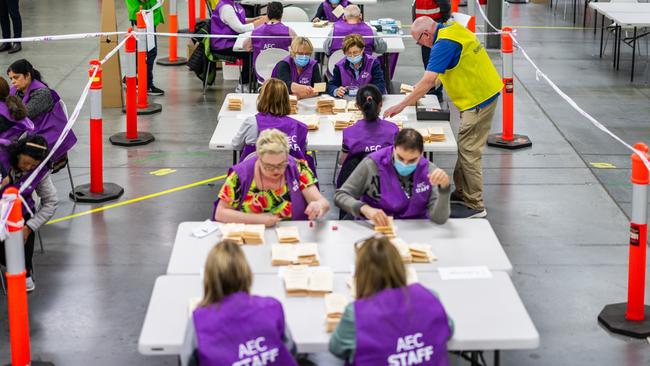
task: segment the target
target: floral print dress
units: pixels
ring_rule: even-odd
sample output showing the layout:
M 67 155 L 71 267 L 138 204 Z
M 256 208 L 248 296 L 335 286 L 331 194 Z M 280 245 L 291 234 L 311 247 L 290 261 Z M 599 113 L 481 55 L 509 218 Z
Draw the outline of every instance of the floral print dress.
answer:
M 286 184 L 276 190 L 261 190 L 257 188 L 254 179 L 251 185 L 243 200 L 240 193 L 240 182 L 236 172 L 232 171 L 227 177 L 219 193 L 218 198 L 232 207 L 239 208 L 241 212 L 248 213 L 270 213 L 278 216 L 286 220 L 290 220 L 292 215 L 292 207 L 290 199 L 290 193 Z M 317 178 L 316 178 L 305 160 L 296 160 L 297 166 L 299 173 L 299 188 L 301 191 L 308 187 L 317 183 Z

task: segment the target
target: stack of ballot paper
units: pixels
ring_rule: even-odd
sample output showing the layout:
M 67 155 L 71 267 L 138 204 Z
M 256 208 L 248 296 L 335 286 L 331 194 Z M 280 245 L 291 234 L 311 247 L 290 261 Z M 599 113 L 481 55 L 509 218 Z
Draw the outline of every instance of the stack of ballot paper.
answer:
M 347 111 L 350 112 L 355 112 L 359 111 L 359 110 L 356 104 L 356 101 L 352 100 L 350 101 L 348 101 L 347 107 Z
M 394 225 L 394 222 L 393 217 L 388 217 L 389 221 L 388 225 L 384 226 L 375 226 L 374 228 L 375 232 L 383 234 L 388 237 L 392 238 L 396 237 L 396 233 L 397 229 Z
M 222 226 L 221 230 L 223 234 L 223 238 L 233 240 L 240 244 L 264 244 L 264 238 L 265 226 L 262 224 L 257 225 L 253 224 L 244 224 L 230 223 Z
M 305 265 L 292 265 L 285 268 L 287 269 L 282 273 L 287 296 L 322 296 L 333 291 L 333 273 L 331 269 L 322 267 L 314 267 L 310 268 Z
M 408 120 L 406 116 L 394 116 L 392 117 L 386 119 L 386 120 L 393 123 L 397 125 L 399 130 L 401 130 L 403 127 L 405 122 Z
M 409 246 L 405 241 L 400 238 L 393 238 L 392 237 L 391 242 L 397 249 L 403 262 L 406 263 L 411 263 L 412 261 L 412 257 L 411 252 Z
M 411 85 L 405 84 L 402 83 L 400 86 L 400 93 L 412 93 L 414 89 L 415 88 Z
M 348 103 L 347 100 L 343 99 L 336 99 L 334 103 L 333 110 L 334 113 L 343 113 L 347 112 L 347 107 Z
M 334 122 L 334 126 L 335 130 L 342 130 L 354 124 L 357 120 L 353 114 L 349 113 L 339 113 L 335 115 L 334 116 L 333 120 Z
M 437 260 L 431 249 L 431 245 L 427 244 L 409 244 L 409 250 L 412 257 L 412 261 L 415 263 L 429 263 Z
M 418 129 L 418 130 L 422 135 L 425 143 L 426 142 L 440 142 L 445 141 L 445 135 L 442 127 L 427 127 L 429 128 L 422 129 Z
M 317 98 L 316 111 L 321 114 L 333 114 L 333 108 L 335 103 L 335 99 L 332 97 L 328 95 L 324 95 Z
M 313 22 L 313 27 L 318 28 L 323 28 L 327 26 L 328 25 L 328 21 L 326 20 L 318 20 Z
M 289 95 L 290 109 L 290 114 L 292 114 L 292 115 L 297 113 L 297 108 L 298 100 L 297 96 L 293 95 Z
M 232 96 L 229 96 L 227 101 L 229 110 L 237 111 L 241 111 L 243 106 L 243 96 L 236 96 L 230 95 Z
M 300 242 L 299 232 L 297 227 L 291 226 L 276 227 L 276 233 L 278 237 L 278 241 L 281 243 L 296 243 Z
M 286 266 L 294 264 L 299 264 L 311 266 L 316 266 L 320 265 L 318 252 L 316 243 L 306 243 L 305 244 L 293 245 L 273 244 L 271 250 L 271 258 L 273 266 Z
M 344 295 L 336 293 L 333 293 L 325 295 L 326 323 L 326 332 L 332 332 L 336 327 L 340 321 L 344 311 L 348 303 L 348 299 Z
M 321 83 L 314 83 L 313 89 L 315 93 L 322 93 L 326 92 L 326 87 L 327 83 L 323 82 L 319 82 Z
M 307 125 L 309 131 L 310 130 L 318 130 L 320 126 L 320 118 L 319 116 L 315 114 L 307 115 L 303 115 L 295 114 L 297 115 L 292 115 L 291 117 Z

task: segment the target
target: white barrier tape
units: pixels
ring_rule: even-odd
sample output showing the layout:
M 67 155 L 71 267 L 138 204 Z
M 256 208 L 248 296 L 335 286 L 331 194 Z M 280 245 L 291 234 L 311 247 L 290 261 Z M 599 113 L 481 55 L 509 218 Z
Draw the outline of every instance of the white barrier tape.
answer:
M 25 220 L 23 219 L 19 220 L 21 221 L 16 222 L 7 220 L 6 222 L 6 226 L 13 227 L 23 227 L 25 223 Z
M 97 38 L 105 36 L 122 35 L 128 32 L 96 32 L 94 33 L 79 33 L 73 34 L 55 35 L 39 36 L 31 37 L 13 38 L 3 39 L 3 42 L 12 42 L 16 43 L 23 42 L 33 42 L 48 41 L 69 40 L 80 39 Z
M 475 0 L 475 4 L 477 5 L 482 17 L 489 26 L 494 30 L 500 32 L 502 32 L 502 30 L 494 26 L 489 20 L 485 14 L 479 0 Z
M 100 59 L 100 64 L 102 65 L 106 62 L 122 48 L 130 37 L 134 37 L 133 33 L 132 35 L 127 33 L 127 37 L 126 37 L 101 60 Z
M 644 153 L 637 150 L 616 135 L 579 106 L 574 100 L 565 93 L 539 68 L 517 40 L 514 34 L 511 34 L 511 38 L 524 57 L 533 67 L 536 73 L 536 80 L 539 81 L 540 77 L 544 79 L 558 95 L 562 98 L 573 108 L 580 114 L 588 120 L 597 128 L 604 132 L 639 156 L 648 170 L 650 171 L 650 163 Z M 487 18 L 487 17 L 479 5 L 480 13 L 485 20 L 494 30 L 502 32 L 501 30 L 494 26 Z M 478 4 L 478 0 L 474 1 Z
M 140 11 L 144 20 L 147 32 L 147 52 L 156 47 L 155 38 L 153 34 L 155 25 L 153 12 L 162 6 L 165 0 L 158 0 L 156 4 L 152 8 L 148 9 L 144 9 Z
M 8 237 L 8 231 L 7 226 L 8 218 L 16 198 L 16 195 L 8 195 L 8 197 L 3 197 L 0 201 L 0 241 L 5 241 Z
M 198 34 L 182 33 L 152 32 L 142 32 L 134 31 L 133 33 L 137 35 L 152 35 L 170 37 L 172 36 L 180 38 L 213 38 L 217 39 L 222 38 L 226 39 L 249 38 L 253 39 L 257 38 L 274 39 L 292 39 L 292 36 L 255 36 L 251 35 L 243 36 L 241 34 L 237 35 Z M 412 38 L 412 36 L 404 34 L 386 35 L 378 35 L 374 36 L 362 36 L 363 39 L 378 38 L 386 39 L 397 38 Z M 321 36 L 309 35 L 308 38 L 313 39 L 343 39 L 347 36 Z M 500 31 L 499 32 L 473 33 L 477 35 L 498 35 L 504 33 Z

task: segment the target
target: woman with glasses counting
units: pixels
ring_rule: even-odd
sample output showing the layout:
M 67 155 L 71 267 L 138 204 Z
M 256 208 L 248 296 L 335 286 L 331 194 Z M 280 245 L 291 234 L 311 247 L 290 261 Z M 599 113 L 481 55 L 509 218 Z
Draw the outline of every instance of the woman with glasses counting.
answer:
M 214 220 L 229 223 L 263 224 L 269 227 L 274 226 L 279 220 L 313 220 L 323 217 L 330 209 L 329 203 L 321 194 L 316 185 L 317 180 L 305 160 L 298 160 L 291 156 L 288 142 L 287 135 L 276 129 L 266 129 L 260 133 L 256 145 L 256 155 L 250 155 L 247 159 L 232 167 L 214 205 Z

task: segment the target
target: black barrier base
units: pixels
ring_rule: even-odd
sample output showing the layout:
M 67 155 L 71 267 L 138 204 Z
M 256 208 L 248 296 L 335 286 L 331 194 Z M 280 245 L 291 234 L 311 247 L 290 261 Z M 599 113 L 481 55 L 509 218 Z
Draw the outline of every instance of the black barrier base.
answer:
M 598 316 L 598 321 L 606 327 L 611 332 L 635 338 L 646 338 L 650 336 L 650 314 L 650 306 L 644 305 L 646 317 L 644 321 L 630 321 L 625 318 L 625 314 L 627 309 L 627 303 L 607 304 Z
M 122 146 L 137 146 L 149 144 L 155 140 L 154 136 L 151 133 L 138 131 L 138 137 L 134 139 L 127 138 L 125 132 L 118 133 L 110 136 L 109 140 L 113 145 Z
M 503 148 L 512 150 L 524 148 L 532 146 L 532 142 L 527 136 L 515 134 L 512 141 L 506 141 L 502 139 L 502 134 L 498 133 L 496 134 L 492 134 L 488 136 L 487 145 L 493 147 Z
M 183 57 L 177 57 L 177 61 L 170 61 L 169 57 L 167 57 L 163 58 L 157 59 L 156 63 L 159 65 L 164 66 L 177 66 L 184 65 L 187 63 L 187 59 Z
M 118 198 L 124 193 L 124 189 L 120 186 L 116 184 L 112 183 L 103 183 L 103 193 L 94 193 L 90 192 L 90 184 L 85 184 L 75 187 L 73 191 L 69 193 L 70 198 L 77 202 L 86 203 L 99 203 L 108 201 L 113 200 Z
M 509 3 L 516 4 L 525 4 L 529 1 L 525 0 L 505 0 Z
M 30 360 L 30 366 L 55 366 L 55 364 L 51 362 L 43 361 L 36 361 L 32 360 L 31 362 Z M 12 366 L 12 364 L 8 364 L 5 366 Z
M 149 115 L 161 112 L 162 111 L 162 107 L 161 105 L 157 103 L 153 103 L 149 102 L 146 108 L 137 108 L 137 115 Z M 123 107 L 122 110 L 123 113 L 126 113 L 126 107 Z

